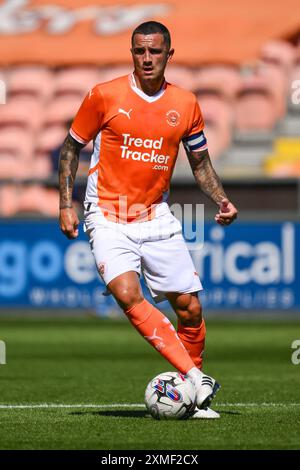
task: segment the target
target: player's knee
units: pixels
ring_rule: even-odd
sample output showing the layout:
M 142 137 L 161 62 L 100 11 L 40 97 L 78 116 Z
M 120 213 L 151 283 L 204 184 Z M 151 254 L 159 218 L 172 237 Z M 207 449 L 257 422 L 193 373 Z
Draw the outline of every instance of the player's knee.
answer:
M 199 326 L 202 321 L 202 309 L 201 304 L 198 298 L 190 294 L 186 294 L 186 299 L 180 299 L 182 300 L 179 304 L 179 308 L 177 311 L 178 316 L 182 324 L 188 326 Z
M 116 298 L 116 299 L 123 310 L 125 311 L 129 309 L 142 302 L 143 300 L 143 296 L 139 289 L 135 288 L 130 287 L 132 286 L 128 286 L 126 287 L 121 287 L 117 293 Z

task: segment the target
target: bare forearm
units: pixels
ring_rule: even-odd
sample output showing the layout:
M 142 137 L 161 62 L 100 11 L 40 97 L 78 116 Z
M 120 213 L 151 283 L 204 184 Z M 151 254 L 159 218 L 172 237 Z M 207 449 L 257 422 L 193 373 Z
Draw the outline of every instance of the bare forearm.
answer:
M 204 151 L 198 154 L 193 153 L 193 155 L 189 155 L 190 164 L 196 181 L 203 192 L 209 197 L 217 204 L 220 204 L 223 199 L 227 197 L 223 188 L 222 184 L 211 163 L 209 155 L 207 151 Z
M 68 208 L 72 207 L 72 198 L 73 188 L 79 161 L 80 146 L 76 144 L 76 143 L 69 134 L 65 140 L 62 147 L 60 154 L 59 169 L 59 182 L 60 204 L 60 209 Z

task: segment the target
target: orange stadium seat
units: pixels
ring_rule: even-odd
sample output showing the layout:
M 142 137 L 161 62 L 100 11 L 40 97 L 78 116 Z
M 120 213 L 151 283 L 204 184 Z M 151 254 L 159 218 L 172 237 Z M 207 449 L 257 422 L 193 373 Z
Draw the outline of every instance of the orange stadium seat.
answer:
M 7 92 L 8 94 L 7 87 L 7 82 L 6 75 L 4 71 L 0 70 L 0 105 L 2 105 L 6 103 L 7 97 Z
M 264 44 L 261 50 L 260 55 L 260 59 L 263 63 L 279 65 L 284 71 L 287 75 L 290 73 L 295 61 L 296 57 L 296 48 L 292 44 L 287 41 L 281 40 L 273 40 Z
M 99 82 L 99 73 L 98 69 L 94 68 L 75 67 L 61 70 L 55 75 L 54 84 L 54 96 L 59 96 L 67 94 L 73 94 L 78 95 L 82 100 L 89 90 Z
M 17 158 L 21 158 L 29 160 L 33 157 L 33 139 L 30 133 L 26 132 L 25 130 L 12 127 L 8 127 L 5 129 L 0 130 L 0 149 L 2 153 L 9 154 L 16 156 Z
M 54 125 L 42 129 L 38 135 L 36 143 L 35 152 L 35 159 L 34 159 L 32 172 L 36 178 L 46 178 L 50 176 L 52 172 L 51 152 L 59 148 L 62 144 L 67 134 L 67 130 L 65 126 L 61 125 Z
M 41 123 L 42 115 L 42 106 L 41 102 L 37 99 L 33 97 L 26 97 L 15 97 L 9 98 L 6 105 L 0 107 L 0 127 L 14 126 L 18 126 L 28 130 L 34 131 L 37 130 Z
M 61 125 L 52 125 L 54 126 L 49 126 L 42 129 L 38 135 L 36 145 L 36 150 L 44 154 L 49 154 L 53 150 L 61 146 L 67 134 L 67 130 L 65 126 Z
M 202 92 L 197 94 L 199 104 L 203 114 L 204 120 L 216 121 L 221 122 L 227 125 L 231 126 L 233 119 L 233 113 L 231 104 L 218 93 Z
M 16 95 L 31 95 L 46 99 L 52 94 L 53 86 L 53 73 L 49 68 L 34 66 L 26 66 L 22 67 L 17 67 L 10 70 L 8 74 L 8 90 L 11 96 Z
M 257 76 L 265 80 L 267 86 L 273 95 L 275 99 L 274 107 L 274 111 L 279 119 L 284 116 L 286 112 L 288 92 L 289 82 L 289 76 L 285 73 L 284 69 L 275 64 L 262 64 L 257 70 Z
M 237 94 L 235 104 L 235 126 L 238 131 L 249 131 L 272 130 L 277 122 L 278 116 L 274 109 L 276 109 L 276 99 L 273 92 L 269 87 L 265 79 L 255 75 L 253 76 L 244 78 L 241 86 Z
M 232 107 L 229 102 L 217 93 L 209 93 L 206 92 L 197 94 L 203 115 L 205 124 L 205 132 L 207 139 L 209 152 L 213 160 L 217 160 L 225 149 L 230 145 L 233 122 L 233 116 Z
M 167 68 L 165 76 L 167 81 L 182 88 L 192 91 L 195 89 L 195 81 L 193 71 L 187 67 L 178 66 L 170 64 Z
M 19 192 L 20 191 L 18 186 L 14 184 L 0 184 L 0 217 L 10 217 L 14 216 L 17 212 L 18 208 Z
M 45 179 L 51 176 L 52 172 L 52 165 L 50 160 L 48 156 L 43 154 L 41 154 L 37 151 L 35 155 L 34 161 L 32 163 L 32 175 L 33 175 L 35 179 Z
M 221 93 L 230 99 L 234 98 L 235 95 L 239 87 L 240 87 L 241 79 L 240 73 L 238 67 L 232 66 L 213 65 L 211 66 L 203 67 L 194 72 L 195 89 L 199 92 L 209 91 L 213 91 Z
M 274 40 L 266 43 L 262 48 L 260 55 L 259 67 L 257 71 L 259 75 L 265 78 L 276 99 L 276 108 L 279 118 L 283 117 L 286 112 L 288 95 L 290 94 L 290 78 L 296 59 L 296 49 L 293 45 L 286 41 L 280 40 Z
M 59 195 L 57 190 L 53 189 L 48 189 L 41 186 L 37 184 L 23 188 L 18 201 L 17 208 L 17 214 L 26 213 L 32 213 L 41 214 L 47 216 L 57 217 L 59 205 Z
M 80 97 L 72 95 L 65 95 L 56 98 L 52 101 L 45 112 L 43 126 L 55 125 L 67 125 L 68 122 L 73 119 L 82 101 Z
M 291 82 L 293 82 L 295 80 L 300 80 L 300 53 L 299 56 L 299 60 L 298 58 L 291 72 L 290 81 Z
M 128 64 L 122 64 L 124 65 L 105 67 L 99 69 L 99 74 L 98 83 L 106 82 L 122 76 L 130 74 L 133 70 L 133 69 L 132 65 Z
M 220 125 L 220 123 L 214 122 L 208 122 L 205 129 L 205 133 L 207 141 L 208 148 L 210 156 L 213 162 L 215 162 L 221 157 L 223 152 L 228 148 L 231 142 L 231 134 L 228 128 Z
M 27 165 L 25 161 L 16 158 L 16 156 L 0 148 L 0 179 L 15 180 L 21 180 L 25 178 L 30 176 L 29 173 L 28 163 Z
M 32 172 L 30 164 L 33 157 L 33 140 L 29 133 L 20 129 L 12 128 L 7 128 L 7 129 L 0 131 L 0 178 L 22 179 L 25 178 L 32 177 Z

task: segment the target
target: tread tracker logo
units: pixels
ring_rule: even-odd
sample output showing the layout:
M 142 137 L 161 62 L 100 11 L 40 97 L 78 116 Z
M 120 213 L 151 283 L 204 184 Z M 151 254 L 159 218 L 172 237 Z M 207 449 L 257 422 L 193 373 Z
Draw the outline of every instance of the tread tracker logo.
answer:
M 119 146 L 122 150 L 121 157 L 123 159 L 130 159 L 136 161 L 140 161 L 147 162 L 156 164 L 151 168 L 158 170 L 168 171 L 169 167 L 167 164 L 171 156 L 160 154 L 157 150 L 162 150 L 163 141 L 163 137 L 157 140 L 151 139 L 134 138 L 129 134 L 122 134 L 123 138 L 123 145 Z M 144 152 L 143 149 L 149 149 L 149 151 Z
M 49 0 L 48 4 L 36 5 L 31 0 L 7 0 L 1 3 L 0 10 L 0 34 L 5 35 L 12 35 L 29 33 L 33 33 L 41 28 L 49 34 L 54 35 L 66 34 L 71 31 L 79 24 L 88 21 L 92 22 L 93 31 L 98 35 L 111 35 L 126 31 L 139 23 L 155 17 L 164 15 L 168 13 L 170 9 L 169 5 L 162 3 L 151 5 L 122 5 L 116 0 L 115 4 L 107 6 L 100 6 L 95 2 L 86 1 L 81 7 L 74 8 L 73 2 L 60 4 L 59 0 Z

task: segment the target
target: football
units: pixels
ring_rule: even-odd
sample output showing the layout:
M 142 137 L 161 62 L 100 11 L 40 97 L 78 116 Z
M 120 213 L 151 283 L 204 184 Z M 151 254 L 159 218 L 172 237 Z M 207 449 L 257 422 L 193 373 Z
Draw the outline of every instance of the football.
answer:
M 193 384 L 181 374 L 177 372 L 166 372 L 158 375 L 151 380 L 147 386 L 145 393 L 145 404 L 152 417 L 159 420 L 168 419 L 187 419 L 192 415 L 195 408 L 196 394 L 195 389 Z

